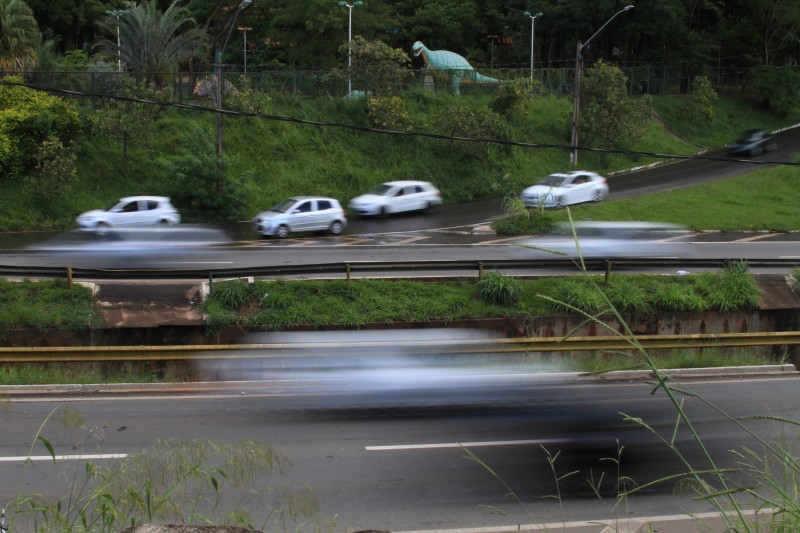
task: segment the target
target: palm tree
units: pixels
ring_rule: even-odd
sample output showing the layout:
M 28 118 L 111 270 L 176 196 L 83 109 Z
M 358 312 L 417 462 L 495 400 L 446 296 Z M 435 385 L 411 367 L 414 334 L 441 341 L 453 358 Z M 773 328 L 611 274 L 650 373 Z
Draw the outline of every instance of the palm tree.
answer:
M 36 61 L 38 47 L 41 41 L 41 34 L 31 9 L 23 0 L 0 0 L 0 71 L 19 71 L 32 68 Z
M 209 36 L 205 30 L 195 27 L 195 22 L 187 9 L 178 6 L 179 0 L 175 0 L 163 13 L 159 12 L 156 0 L 150 0 L 134 6 L 118 16 L 110 16 L 99 24 L 115 36 L 114 40 L 103 39 L 96 43 L 94 47 L 102 47 L 115 60 L 120 59 L 130 69 L 158 88 L 169 74 L 176 72 L 180 61 L 205 55 Z M 115 40 L 119 23 L 119 41 Z

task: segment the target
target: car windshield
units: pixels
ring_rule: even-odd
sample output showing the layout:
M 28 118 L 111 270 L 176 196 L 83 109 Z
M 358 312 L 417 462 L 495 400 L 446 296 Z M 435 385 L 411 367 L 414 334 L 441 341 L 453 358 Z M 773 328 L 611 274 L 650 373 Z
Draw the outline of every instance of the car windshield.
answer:
M 388 195 L 389 191 L 393 190 L 393 186 L 386 184 L 381 184 L 373 189 L 369 194 L 377 195 L 381 196 Z
M 745 132 L 740 140 L 740 142 L 746 142 L 754 140 L 757 140 L 760 136 L 760 130 L 749 130 Z
M 281 213 L 287 212 L 296 202 L 296 200 L 290 198 L 272 207 L 270 211 Z
M 538 184 L 553 187 L 557 187 L 562 185 L 565 180 L 565 176 L 554 175 L 550 175 L 547 177 L 538 183 Z
M 122 207 L 128 203 L 127 201 L 118 200 L 106 209 L 107 212 L 113 212 L 120 211 Z

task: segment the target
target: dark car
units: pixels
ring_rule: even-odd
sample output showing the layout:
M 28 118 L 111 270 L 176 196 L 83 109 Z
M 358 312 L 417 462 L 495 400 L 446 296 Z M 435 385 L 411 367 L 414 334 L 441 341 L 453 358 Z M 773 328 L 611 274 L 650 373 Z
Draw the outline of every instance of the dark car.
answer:
M 777 149 L 777 142 L 771 132 L 767 130 L 754 130 L 746 130 L 740 139 L 730 145 L 727 151 L 733 155 L 744 155 L 753 156 L 773 151 Z

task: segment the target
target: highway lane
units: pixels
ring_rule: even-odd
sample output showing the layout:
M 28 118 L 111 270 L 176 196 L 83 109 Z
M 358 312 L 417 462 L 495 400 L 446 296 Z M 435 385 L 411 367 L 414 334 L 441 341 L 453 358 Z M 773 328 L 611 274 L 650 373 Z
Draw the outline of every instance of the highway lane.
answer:
M 284 475 L 264 476 L 252 487 L 259 490 L 298 490 L 307 483 L 319 497 L 319 513 L 309 520 L 333 519 L 339 531 L 355 529 L 411 530 L 603 519 L 629 512 L 636 516 L 711 510 L 709 505 L 672 493 L 670 485 L 649 490 L 614 510 L 615 498 L 596 499 L 586 484 L 589 472 L 612 463 L 597 460 L 615 455 L 609 439 L 619 436 L 626 445 L 622 453 L 622 473 L 640 482 L 675 470 L 674 456 L 643 431 L 621 421 L 620 412 L 638 416 L 669 437 L 674 413 L 661 392 L 651 396 L 651 386 L 644 383 L 552 383 L 517 391 L 534 408 L 448 409 L 321 409 L 305 410 L 303 397 L 283 394 L 242 383 L 240 390 L 156 395 L 11 397 L 2 410 L 6 429 L 0 440 L 5 483 L 0 490 L 4 502 L 12 497 L 22 476 L 23 462 L 9 458 L 26 456 L 41 423 L 55 407 L 65 404 L 78 410 L 83 418 L 78 429 L 61 428 L 58 415 L 44 427 L 43 434 L 53 445 L 56 454 L 130 454 L 153 446 L 160 439 L 212 439 L 235 442 L 251 439 L 265 441 L 287 455 L 293 464 Z M 689 382 L 685 385 L 734 415 L 779 415 L 800 419 L 800 391 L 796 377 Z M 744 433 L 692 397 L 685 397 L 687 410 L 721 466 L 735 463 L 729 450 L 750 442 Z M 23 493 L 39 492 L 53 497 L 65 495 L 65 487 L 56 477 L 76 466 L 81 480 L 82 460 L 38 461 L 24 474 Z M 554 464 L 559 475 L 580 470 L 560 483 L 561 501 L 550 498 L 557 490 L 541 446 L 562 453 Z M 795 434 L 792 429 L 765 421 L 748 421 L 760 434 L 792 441 Z M 678 436 L 684 450 L 693 460 L 698 457 L 682 429 Z M 466 457 L 462 444 L 486 466 Z M 34 455 L 47 453 L 37 443 Z M 97 459 L 102 465 L 121 459 Z

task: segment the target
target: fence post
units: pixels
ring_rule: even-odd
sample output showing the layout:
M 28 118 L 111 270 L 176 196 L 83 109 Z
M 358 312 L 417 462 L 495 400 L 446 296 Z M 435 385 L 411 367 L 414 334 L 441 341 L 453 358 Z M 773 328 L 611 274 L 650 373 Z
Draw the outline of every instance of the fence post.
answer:
M 484 266 L 483 262 L 478 262 L 479 269 L 478 278 L 480 280 L 482 278 L 484 270 Z
M 607 259 L 606 261 L 605 259 L 605 284 L 609 284 L 608 283 L 610 279 L 612 267 L 612 261 Z
M 68 286 L 71 291 L 73 288 L 73 275 L 72 268 L 68 266 L 66 272 L 67 276 Z
M 345 263 L 346 271 L 346 286 L 349 293 L 351 290 L 351 267 L 349 263 Z

